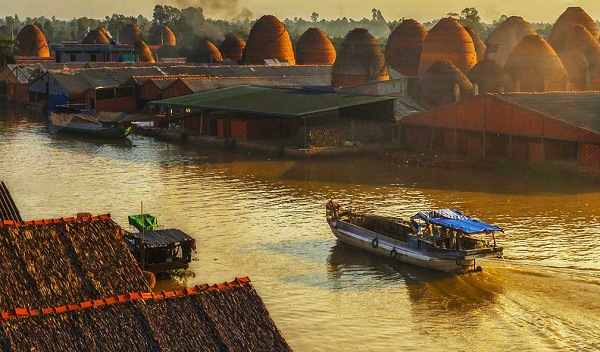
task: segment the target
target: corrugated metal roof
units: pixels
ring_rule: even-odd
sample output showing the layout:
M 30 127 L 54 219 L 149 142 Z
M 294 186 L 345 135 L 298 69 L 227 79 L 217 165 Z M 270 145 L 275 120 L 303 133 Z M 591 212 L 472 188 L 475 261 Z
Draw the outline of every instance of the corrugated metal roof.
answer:
M 162 70 L 169 74 L 180 74 L 203 75 L 214 77 L 271 77 L 275 76 L 290 77 L 327 76 L 331 76 L 332 66 L 311 66 L 307 65 L 295 66 L 266 66 L 236 65 L 169 65 L 165 66 L 161 66 Z
M 133 67 L 106 68 L 94 69 L 86 69 L 49 72 L 63 87 L 71 93 L 82 93 L 89 89 L 104 87 L 115 87 L 123 85 L 134 75 L 158 75 L 163 73 L 157 67 L 151 66 L 149 67 L 141 67 L 137 68 Z
M 14 220 L 12 221 L 23 222 L 19 211 L 15 204 L 13 199 L 4 181 L 0 181 L 0 220 Z
M 401 118 L 426 110 L 412 99 L 413 98 L 400 96 L 395 99 L 394 105 L 394 114 L 396 118 Z
M 394 97 L 381 96 L 359 95 L 310 89 L 276 88 L 252 86 L 238 86 L 150 102 L 150 106 L 167 106 L 179 108 L 187 108 L 197 110 L 214 110 L 233 111 L 283 117 L 305 117 L 343 108 L 385 101 L 394 100 Z
M 181 80 L 195 93 L 203 92 L 223 88 L 244 85 L 266 86 L 275 87 L 331 87 L 331 80 L 330 76 L 316 77 L 294 77 L 274 76 L 272 77 L 222 77 L 216 78 L 212 77 L 196 78 L 185 78 Z
M 581 127 L 600 133 L 600 92 L 548 92 L 544 93 L 515 93 L 495 94 L 496 97 L 521 105 L 549 116 L 555 117 Z
M 144 242 L 147 247 L 161 247 L 166 246 L 173 243 L 179 242 L 194 241 L 194 238 L 188 235 L 182 231 L 177 229 L 162 229 L 158 230 L 154 230 L 145 232 L 143 236 L 144 238 Z M 142 233 L 131 233 L 131 235 L 138 239 L 142 238 Z
M 99 65 L 95 68 L 75 68 L 71 69 L 66 65 L 57 66 L 59 70 L 49 69 L 50 73 L 59 81 L 61 85 L 71 93 L 82 93 L 88 89 L 100 87 L 114 87 L 130 83 L 144 84 L 150 77 L 171 76 L 194 79 L 211 78 L 227 78 L 231 80 L 220 83 L 209 81 L 190 83 L 190 87 L 197 92 L 243 84 L 254 84 L 261 85 L 273 80 L 275 86 L 330 86 L 331 66 L 280 66 L 279 67 L 226 65 L 199 66 L 193 65 L 131 65 L 125 66 L 118 65 L 108 66 Z M 237 85 L 234 80 L 238 80 Z

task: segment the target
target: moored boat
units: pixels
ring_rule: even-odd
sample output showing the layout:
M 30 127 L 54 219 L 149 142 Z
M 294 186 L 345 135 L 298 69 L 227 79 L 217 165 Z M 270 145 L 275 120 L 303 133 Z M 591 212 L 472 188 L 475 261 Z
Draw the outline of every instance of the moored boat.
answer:
M 196 252 L 196 246 L 195 239 L 182 231 L 178 229 L 159 229 L 156 217 L 149 214 L 140 214 L 138 215 L 129 215 L 128 220 L 130 225 L 137 229 L 137 232 L 126 231 L 124 235 L 124 240 L 142 270 L 151 272 L 155 274 L 169 273 L 175 270 L 187 269 L 192 259 L 192 252 Z
M 99 138 L 107 138 L 111 139 L 127 137 L 131 132 L 131 124 L 132 116 L 125 113 L 115 112 L 95 112 L 84 108 L 83 105 L 72 104 L 70 105 L 59 105 L 55 106 L 50 115 L 50 127 L 53 131 L 74 133 Z
M 425 212 L 419 212 L 407 220 L 402 218 L 363 214 L 344 209 L 337 202 L 329 201 L 326 205 L 326 219 L 333 233 L 340 241 L 398 261 L 442 271 L 457 272 L 482 269 L 476 265 L 476 259 L 503 256 L 503 247 L 497 246 L 495 232 L 504 232 L 501 228 L 485 223 L 462 214 L 459 210 L 443 209 Z

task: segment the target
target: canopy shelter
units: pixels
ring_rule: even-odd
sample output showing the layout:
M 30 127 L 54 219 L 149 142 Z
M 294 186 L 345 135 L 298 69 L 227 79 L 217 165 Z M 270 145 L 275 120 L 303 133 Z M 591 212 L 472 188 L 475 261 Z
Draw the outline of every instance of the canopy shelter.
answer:
M 432 224 L 460 231 L 468 234 L 484 232 L 499 231 L 503 231 L 502 229 L 496 226 L 485 223 L 462 214 L 460 211 L 453 209 L 440 209 L 427 212 L 420 212 L 411 217 L 411 221 L 415 223 L 417 222 L 414 220 L 421 220 L 428 224 Z
M 363 95 L 311 88 L 281 88 L 243 85 L 149 102 L 148 107 L 159 107 L 166 112 L 168 121 L 182 120 L 182 126 L 186 119 L 199 117 L 198 132 L 202 134 L 205 117 L 212 122 L 211 133 L 224 139 L 228 138 L 246 140 L 255 139 L 286 140 L 296 147 L 303 138 L 302 146 L 307 149 L 310 145 L 323 146 L 331 146 L 340 145 L 342 141 L 358 141 L 370 143 L 385 137 L 373 137 L 364 131 L 364 125 L 373 125 L 373 121 L 394 122 L 394 97 L 385 96 Z M 336 129 L 336 138 L 322 133 Z M 179 112 L 178 117 L 173 117 L 172 112 Z M 355 128 L 357 121 L 361 127 Z M 361 136 L 368 136 L 361 141 Z M 189 125 L 195 124 L 193 119 Z M 376 132 L 381 133 L 381 127 Z
M 158 224 L 157 223 L 157 218 L 149 214 L 137 214 L 135 215 L 129 215 L 128 220 L 129 224 L 135 227 L 139 232 L 145 231 L 149 231 L 157 228 Z
M 204 111 L 225 111 L 277 117 L 296 118 L 304 118 L 346 108 L 369 105 L 372 109 L 376 106 L 389 106 L 389 118 L 393 120 L 393 102 L 396 97 L 349 94 L 337 92 L 332 90 L 322 90 L 303 88 L 277 88 L 243 85 L 149 102 L 148 107 L 158 107 L 188 109 L 193 112 Z
M 146 248 L 151 248 L 164 247 L 173 244 L 177 243 L 188 242 L 195 244 L 195 239 L 189 235 L 180 230 L 176 229 L 163 229 L 159 230 L 148 230 L 142 234 L 143 233 L 128 233 L 128 236 L 135 238 L 137 243 L 142 240 Z
M 132 254 L 136 259 L 141 269 L 152 272 L 156 274 L 181 269 L 187 269 L 191 260 L 192 252 L 196 250 L 195 239 L 182 231 L 177 229 L 150 229 L 137 233 L 125 232 L 124 240 Z M 143 222 L 149 227 L 151 222 Z

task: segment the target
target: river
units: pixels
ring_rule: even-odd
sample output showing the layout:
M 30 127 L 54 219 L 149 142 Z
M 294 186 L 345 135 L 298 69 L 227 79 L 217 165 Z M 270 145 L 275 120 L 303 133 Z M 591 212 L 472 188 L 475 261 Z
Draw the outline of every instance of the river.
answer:
M 199 254 L 190 267 L 196 276 L 159 282 L 158 289 L 228 281 L 241 276 L 249 276 L 276 324 L 295 351 L 382 351 L 399 350 L 416 351 L 481 350 L 502 351 L 600 351 L 600 185 L 566 177 L 543 178 L 507 172 L 452 171 L 411 167 L 364 157 L 288 160 L 241 150 L 232 151 L 170 144 L 135 135 L 125 142 L 100 143 L 49 133 L 45 117 L 22 111 L 0 110 L 0 179 L 6 182 L 24 220 L 72 216 L 79 212 L 110 213 L 115 221 L 125 225 L 127 215 L 139 212 L 141 201 L 145 211 L 157 216 L 160 225 L 179 228 L 197 239 Z M 325 203 L 329 198 L 362 211 L 408 216 L 419 210 L 445 207 L 462 209 L 465 213 L 502 227 L 506 233 L 498 235 L 498 242 L 505 247 L 505 258 L 478 261 L 484 272 L 454 276 L 409 266 L 337 243 L 324 219 Z

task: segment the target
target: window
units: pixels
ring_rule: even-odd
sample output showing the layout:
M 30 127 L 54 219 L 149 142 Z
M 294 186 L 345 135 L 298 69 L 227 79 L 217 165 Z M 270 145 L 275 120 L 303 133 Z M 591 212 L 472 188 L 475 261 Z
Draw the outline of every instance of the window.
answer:
M 71 54 L 70 56 L 70 60 L 71 62 L 75 62 L 76 60 L 76 56 L 75 54 Z
M 96 54 L 91 54 L 90 56 L 90 60 L 91 62 L 95 62 L 97 61 L 96 56 Z

